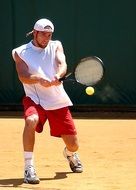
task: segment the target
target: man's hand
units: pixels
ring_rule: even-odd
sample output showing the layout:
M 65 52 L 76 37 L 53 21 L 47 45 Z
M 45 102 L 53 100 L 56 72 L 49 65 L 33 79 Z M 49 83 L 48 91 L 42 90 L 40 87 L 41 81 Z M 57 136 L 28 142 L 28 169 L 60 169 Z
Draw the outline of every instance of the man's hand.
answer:
M 57 86 L 61 84 L 60 80 L 59 82 L 60 77 L 57 73 L 54 77 L 54 78 L 51 82 L 51 84 Z

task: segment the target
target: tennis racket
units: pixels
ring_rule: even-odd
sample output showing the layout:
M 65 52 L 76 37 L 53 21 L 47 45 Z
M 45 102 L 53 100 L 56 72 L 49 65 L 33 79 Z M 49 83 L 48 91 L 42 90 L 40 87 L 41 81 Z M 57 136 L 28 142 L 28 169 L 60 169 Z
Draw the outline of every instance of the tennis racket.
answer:
M 104 67 L 103 61 L 99 58 L 95 56 L 90 56 L 92 57 L 88 57 L 81 59 L 79 63 L 78 63 L 73 71 L 65 75 L 64 77 L 60 78 L 60 81 L 66 80 L 75 81 L 86 86 L 93 86 L 100 82 L 102 79 L 104 75 L 105 68 Z M 73 73 L 74 77 L 72 79 L 68 77 L 72 75 Z

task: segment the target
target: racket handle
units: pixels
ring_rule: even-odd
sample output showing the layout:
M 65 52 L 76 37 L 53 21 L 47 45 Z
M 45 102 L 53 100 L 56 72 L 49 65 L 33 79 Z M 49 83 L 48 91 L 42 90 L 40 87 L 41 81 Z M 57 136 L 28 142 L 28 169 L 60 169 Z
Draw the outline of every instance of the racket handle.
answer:
M 63 81 L 69 77 L 72 73 L 71 72 L 65 75 L 59 79 L 60 82 Z
M 60 82 L 65 80 L 66 78 L 66 76 L 63 77 L 59 79 Z

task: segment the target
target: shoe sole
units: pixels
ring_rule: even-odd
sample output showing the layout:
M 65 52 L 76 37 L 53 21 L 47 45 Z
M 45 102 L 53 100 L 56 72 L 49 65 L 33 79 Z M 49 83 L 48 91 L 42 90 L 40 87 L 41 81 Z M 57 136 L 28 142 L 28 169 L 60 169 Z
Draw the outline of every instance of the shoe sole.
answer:
M 31 184 L 39 184 L 40 182 L 40 180 L 35 180 L 29 181 L 31 180 L 24 179 L 24 183 Z

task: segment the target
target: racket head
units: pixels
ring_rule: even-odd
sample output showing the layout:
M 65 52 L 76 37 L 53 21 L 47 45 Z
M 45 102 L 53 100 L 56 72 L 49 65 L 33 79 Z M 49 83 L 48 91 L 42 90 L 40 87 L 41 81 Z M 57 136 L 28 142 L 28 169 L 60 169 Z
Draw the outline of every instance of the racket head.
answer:
M 77 65 L 74 71 L 74 74 L 76 81 L 84 85 L 89 86 L 93 86 L 100 82 L 102 79 L 104 75 L 105 70 L 103 62 L 99 57 L 95 56 L 92 56 L 88 57 L 81 59 L 79 63 Z

